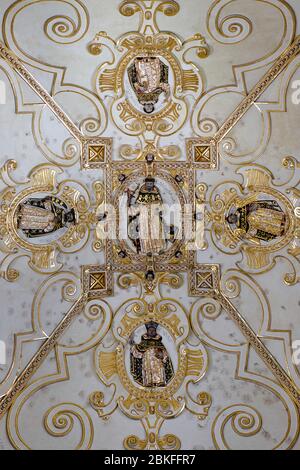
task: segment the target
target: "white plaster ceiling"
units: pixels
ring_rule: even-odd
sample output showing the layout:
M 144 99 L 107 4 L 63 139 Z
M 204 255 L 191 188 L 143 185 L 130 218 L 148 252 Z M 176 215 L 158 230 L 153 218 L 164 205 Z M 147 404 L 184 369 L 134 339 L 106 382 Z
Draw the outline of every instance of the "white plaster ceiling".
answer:
M 180 440 L 182 449 L 211 449 L 219 448 L 242 449 L 300 449 L 298 408 L 291 396 L 253 348 L 228 313 L 224 312 L 212 319 L 204 315 L 199 330 L 188 339 L 193 345 L 200 341 L 208 351 L 209 363 L 206 373 L 199 383 L 190 387 L 192 397 L 203 391 L 211 394 L 212 402 L 207 418 L 202 420 L 186 410 L 175 419 L 164 421 L 161 435 L 174 434 Z M 81 314 L 64 333 L 59 342 L 36 371 L 11 408 L 0 420 L 0 448 L 75 449 L 82 438 L 81 446 L 94 449 L 122 449 L 124 441 L 130 434 L 145 438 L 142 425 L 117 409 L 104 421 L 89 404 L 89 396 L 96 391 L 103 391 L 106 403 L 113 393 L 98 378 L 94 358 L 101 336 L 101 317 L 93 321 Z M 179 0 L 180 11 L 174 17 L 158 13 L 158 24 L 161 31 L 170 31 L 183 40 L 201 32 L 210 50 L 207 59 L 198 58 L 193 50 L 189 52 L 203 79 L 201 101 L 203 105 L 199 120 L 208 126 L 201 136 L 209 136 L 209 125 L 220 126 L 245 96 L 300 33 L 300 6 L 298 1 L 264 0 Z M 0 19 L 2 23 L 1 39 L 23 62 L 37 80 L 56 99 L 78 127 L 87 118 L 98 118 L 96 78 L 98 68 L 109 56 L 106 48 L 101 55 L 90 55 L 88 46 L 99 31 L 105 31 L 114 39 L 138 28 L 138 14 L 123 17 L 119 10 L 120 0 L 19 1 L 1 0 Z M 241 167 L 257 165 L 273 174 L 273 187 L 284 195 L 294 207 L 299 206 L 299 191 L 291 191 L 299 182 L 300 155 L 299 138 L 300 99 L 295 101 L 295 91 L 300 82 L 299 57 L 295 58 L 225 137 L 220 146 L 220 162 L 218 171 L 198 169 L 196 177 L 198 183 L 206 183 L 209 195 L 218 184 L 244 184 Z M 293 343 L 300 339 L 299 250 L 294 258 L 288 251 L 297 245 L 284 246 L 274 253 L 269 267 L 258 272 L 241 263 L 242 251 L 228 253 L 213 243 L 209 228 L 206 235 L 207 247 L 197 253 L 198 264 L 219 264 L 223 273 L 226 295 L 287 374 L 295 390 L 300 388 L 299 366 L 292 361 Z M 105 264 L 105 253 L 92 250 L 94 238 L 93 232 L 86 245 L 72 253 L 60 253 L 58 259 L 62 266 L 60 271 L 48 275 L 33 271 L 25 252 L 20 251 L 12 265 L 20 274 L 14 283 L 0 278 L 1 307 L 0 340 L 6 344 L 6 363 L 0 366 L 0 395 L 5 396 L 28 362 L 74 303 L 78 291 L 66 299 L 61 289 L 69 279 L 80 289 L 81 265 Z M 93 182 L 106 178 L 102 170 L 81 170 L 79 161 L 66 161 L 62 146 L 71 135 L 41 100 L 4 60 L 0 58 L 0 80 L 5 84 L 6 100 L 0 107 L 0 166 L 12 158 L 18 164 L 12 175 L 15 181 L 24 182 L 34 167 L 52 162 L 62 168 L 59 180 L 74 180 L 85 186 L 93 196 Z M 138 145 L 138 138 L 127 135 L 116 126 L 109 112 L 111 97 L 102 97 L 102 113 L 107 114 L 107 124 L 100 137 L 113 137 L 113 160 L 119 160 L 121 145 Z M 180 161 L 186 161 L 185 139 L 197 136 L 191 119 L 196 99 L 191 95 L 186 98 L 189 115 L 181 129 L 173 135 L 162 138 L 161 146 L 178 146 L 181 150 Z M 177 290 L 163 284 L 160 295 L 182 304 L 187 316 L 197 299 L 189 295 L 187 273 L 182 272 L 184 283 Z M 114 295 L 106 299 L 115 315 L 124 302 L 139 296 L 139 286 L 121 289 L 114 272 Z M 63 416 L 74 416 L 74 427 L 64 434 L 47 415 L 52 408 Z M 52 23 L 66 22 L 70 36 L 57 33 Z M 286 168 L 282 162 L 287 156 L 294 158 Z M 108 347 L 112 341 L 112 331 L 103 342 Z M 1 252 L 1 261 L 7 254 Z M 5 272 L 5 262 L 0 269 Z

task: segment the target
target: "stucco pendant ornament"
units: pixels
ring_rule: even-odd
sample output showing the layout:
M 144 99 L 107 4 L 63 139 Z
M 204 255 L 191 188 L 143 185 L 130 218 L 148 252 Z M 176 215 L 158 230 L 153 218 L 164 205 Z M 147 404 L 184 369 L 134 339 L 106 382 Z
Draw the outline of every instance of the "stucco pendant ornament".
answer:
M 196 397 L 191 395 L 190 384 L 198 384 L 205 374 L 208 367 L 208 355 L 202 342 L 192 346 L 188 339 L 191 333 L 190 324 L 184 310 L 172 301 L 165 302 L 160 296 L 159 287 L 154 287 L 151 297 L 143 287 L 141 297 L 128 300 L 116 311 L 111 330 L 114 340 L 112 344 L 111 336 L 100 345 L 95 352 L 95 362 L 98 375 L 106 390 L 105 392 L 97 391 L 90 396 L 90 403 L 102 419 L 107 419 L 117 407 L 129 418 L 140 421 L 145 432 L 145 437 L 129 436 L 124 440 L 124 447 L 128 449 L 179 449 L 181 445 L 180 440 L 174 435 L 161 435 L 161 430 L 165 421 L 173 418 L 188 410 L 202 422 L 207 418 L 212 401 L 210 395 L 200 389 Z M 139 274 L 124 274 L 119 277 L 118 283 L 120 287 L 138 284 L 142 287 L 143 279 Z M 171 286 L 180 285 L 175 282 L 176 275 L 172 275 L 157 274 L 157 285 L 166 284 Z
M 251 272 L 263 272 L 273 267 L 275 254 L 284 249 L 293 267 L 294 263 L 291 248 L 298 246 L 297 229 L 297 221 L 292 203 L 273 183 L 273 177 L 268 170 L 253 166 L 244 168 L 239 171 L 243 175 L 244 181 L 242 189 L 236 182 L 224 183 L 213 191 L 210 199 L 212 212 L 208 214 L 208 223 L 212 221 L 212 236 L 217 246 L 229 253 L 243 253 L 243 258 L 238 264 Z M 287 274 L 284 281 L 288 284 L 293 284 L 297 282 L 297 276 L 293 274 Z
M 58 181 L 61 170 L 56 167 L 45 164 L 33 169 L 30 173 L 27 181 L 16 184 L 12 181 L 0 194 L 0 249 L 9 255 L 2 260 L 0 265 L 3 271 L 3 277 L 9 281 L 16 281 L 19 272 L 11 268 L 14 261 L 22 256 L 29 257 L 29 264 L 32 269 L 41 273 L 47 273 L 56 272 L 61 268 L 61 264 L 58 260 L 58 253 L 71 253 L 80 249 L 86 242 L 89 236 L 89 226 L 94 223 L 89 196 L 83 186 L 75 181 Z
M 159 2 L 147 2 L 140 0 L 132 1 L 123 1 L 119 9 L 121 14 L 127 17 L 140 13 L 140 23 L 138 31 L 129 32 L 121 37 L 116 41 L 106 32 L 100 31 L 89 45 L 89 52 L 94 55 L 101 55 L 104 49 L 109 49 L 113 58 L 111 63 L 106 62 L 100 65 L 96 77 L 96 89 L 100 97 L 105 100 L 108 96 L 112 97 L 112 103 L 110 109 L 111 118 L 119 129 L 126 134 L 139 137 L 143 141 L 153 142 L 159 136 L 167 136 L 179 131 L 186 121 L 188 114 L 188 107 L 185 99 L 188 94 L 197 100 L 203 91 L 203 82 L 201 72 L 191 60 L 186 60 L 189 52 L 196 53 L 199 60 L 208 56 L 209 50 L 204 37 L 199 33 L 183 42 L 173 33 L 159 31 L 157 23 L 157 14 L 162 13 L 168 16 L 174 16 L 181 10 L 177 1 Z

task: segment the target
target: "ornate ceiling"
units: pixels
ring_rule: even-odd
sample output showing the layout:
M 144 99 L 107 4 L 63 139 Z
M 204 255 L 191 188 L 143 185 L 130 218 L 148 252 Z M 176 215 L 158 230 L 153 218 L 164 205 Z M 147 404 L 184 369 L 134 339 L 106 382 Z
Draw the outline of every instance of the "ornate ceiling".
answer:
M 300 449 L 299 433 L 300 379 L 299 265 L 300 253 L 299 124 L 300 114 L 300 6 L 298 0 L 130 0 L 1 0 L 0 85 L 1 162 L 0 179 L 0 278 L 1 300 L 0 339 L 0 448 L 5 449 Z

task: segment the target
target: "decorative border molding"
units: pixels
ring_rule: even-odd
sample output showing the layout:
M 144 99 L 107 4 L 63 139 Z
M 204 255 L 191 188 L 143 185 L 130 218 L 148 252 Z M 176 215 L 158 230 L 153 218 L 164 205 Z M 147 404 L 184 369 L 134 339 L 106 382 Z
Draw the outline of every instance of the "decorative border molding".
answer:
M 112 295 L 113 279 L 112 270 L 107 266 L 92 265 L 82 267 L 82 294 L 66 314 L 64 318 L 45 341 L 18 377 L 11 388 L 0 400 L 0 418 L 4 416 L 20 394 L 27 386 L 35 373 L 70 325 L 81 313 L 89 300 L 100 298 Z M 229 315 L 239 328 L 245 338 L 297 405 L 300 408 L 300 392 L 290 377 L 262 341 L 228 298 L 222 292 L 220 285 L 220 265 L 210 265 L 206 264 L 193 266 L 191 262 L 188 267 L 189 273 L 189 283 L 191 295 L 201 297 L 209 297 L 215 299 Z M 298 36 L 251 91 L 246 96 L 234 111 L 223 124 L 213 138 L 187 139 L 187 146 L 188 160 L 195 169 L 207 169 L 214 170 L 218 168 L 218 145 L 222 140 L 247 112 L 255 102 L 300 52 L 300 36 Z M 112 139 L 96 137 L 85 137 L 79 129 L 45 89 L 41 86 L 16 55 L 0 41 L 0 55 L 40 98 L 81 145 L 81 160 L 82 168 L 93 169 L 104 168 L 111 159 Z M 180 167 L 177 162 L 173 168 Z M 178 266 L 178 271 L 183 269 Z
M 0 398 L 0 419 L 4 416 L 20 394 L 26 387 L 33 376 L 53 349 L 74 320 L 80 315 L 87 304 L 90 300 L 97 299 L 112 295 L 112 273 L 104 267 L 99 265 L 90 265 L 88 266 L 82 266 L 82 276 L 81 280 L 82 288 L 82 292 L 80 296 L 66 314 L 63 319 L 44 342 L 17 378 L 12 386 L 5 395 Z M 93 278 L 95 282 L 93 283 Z
M 296 386 L 292 379 L 286 372 L 263 342 L 233 304 L 223 293 L 220 284 L 220 267 L 217 265 L 205 265 L 197 265 L 193 271 L 189 273 L 189 277 L 190 295 L 195 296 L 212 298 L 218 302 L 238 327 L 245 338 L 273 374 L 283 388 L 291 397 L 300 409 L 300 391 Z
M 95 265 L 85 265 L 81 267 L 82 271 L 82 286 L 84 294 L 87 296 L 88 300 L 97 299 L 113 295 L 113 278 L 112 271 L 107 266 Z
M 217 132 L 214 138 L 218 144 L 219 143 L 246 113 L 257 100 L 294 59 L 300 52 L 300 36 L 297 36 L 295 40 L 275 62 L 272 66 L 253 88 L 245 97 Z
M 82 147 L 81 158 L 81 168 L 89 170 L 90 169 L 99 169 L 106 168 L 106 164 L 111 161 L 112 155 L 112 151 L 113 139 L 109 138 L 92 137 L 88 138 L 83 138 L 81 142 Z
M 122 193 L 126 186 L 132 182 L 132 178 L 141 175 L 146 178 L 149 174 L 158 179 L 162 179 L 171 186 L 176 188 L 178 199 L 182 208 L 182 229 L 183 237 L 185 232 L 186 216 L 184 212 L 184 204 L 189 204 L 195 211 L 196 203 L 194 192 L 195 184 L 195 172 L 191 165 L 191 162 L 167 162 L 154 160 L 152 164 L 147 164 L 146 161 L 126 162 L 117 161 L 112 165 L 107 165 L 105 172 L 105 203 L 114 206 L 117 214 L 116 226 L 115 228 L 117 233 L 119 230 L 119 213 L 117 205 L 115 203 L 115 198 L 118 191 Z M 193 262 L 194 250 L 191 254 L 182 249 L 186 240 L 182 239 L 176 240 L 166 253 L 149 259 L 146 254 L 135 254 L 126 246 L 126 258 L 122 260 L 118 255 L 124 248 L 122 244 L 118 241 L 106 239 L 105 242 L 106 264 L 115 272 L 127 272 L 146 271 L 150 263 L 155 272 L 178 272 L 182 271 L 187 272 L 191 269 Z M 180 183 L 176 182 L 176 176 L 182 177 L 182 189 Z M 175 254 L 182 251 L 181 257 L 177 259 Z M 124 181 L 120 182 L 119 176 L 125 176 Z M 194 219 L 189 223 L 192 223 L 195 230 Z
M 225 121 L 215 135 L 211 137 L 206 137 L 190 139 L 186 139 L 186 144 L 187 154 L 189 154 L 196 165 L 198 164 L 200 169 L 218 169 L 219 163 L 219 152 L 218 147 L 220 143 L 235 126 L 253 105 L 257 100 L 268 88 L 273 82 L 288 66 L 300 52 L 300 36 L 297 36 L 293 43 L 280 56 L 266 73 L 245 97 L 242 101 Z M 205 149 L 203 160 L 199 162 L 195 150 L 197 147 L 201 147 Z M 205 163 L 205 157 L 207 161 Z
M 300 409 L 300 392 L 289 375 L 286 372 L 263 342 L 257 335 L 246 320 L 242 316 L 235 307 L 223 293 L 219 292 L 215 292 L 214 298 L 219 302 L 224 309 L 229 315 L 239 328 L 241 332 L 265 364 L 270 370 L 281 385 L 291 397 Z
M 11 67 L 29 86 L 41 99 L 70 133 L 81 145 L 81 168 L 94 169 L 101 168 L 111 156 L 112 146 L 112 138 L 86 137 L 74 123 L 68 115 L 57 103 L 54 99 L 33 76 L 19 58 L 8 48 L 0 41 L 0 57 L 8 63 Z M 99 147 L 104 149 L 102 151 Z
M 22 391 L 26 388 L 27 384 L 73 321 L 79 316 L 89 300 L 97 298 L 101 298 L 112 294 L 112 272 L 103 266 L 97 265 L 82 266 L 82 287 L 83 291 L 81 295 L 49 337 L 44 342 L 25 368 L 18 377 L 13 385 L 10 389 L 0 400 L 0 419 L 4 416 Z M 281 385 L 291 397 L 300 409 L 300 392 L 292 380 L 270 351 L 255 333 L 249 324 L 230 301 L 222 292 L 220 286 L 220 265 L 212 264 L 195 265 L 194 270 L 190 271 L 189 276 L 190 295 L 195 296 L 212 298 L 219 302 L 220 304 L 239 328 L 243 335 L 259 356 L 270 370 Z
M 192 162 L 195 169 L 204 170 L 218 170 L 219 166 L 219 161 L 217 147 L 214 141 L 209 139 L 204 141 L 203 139 L 192 138 L 194 139 L 186 139 L 187 153 L 188 159 Z
M 0 400 L 0 420 L 13 404 L 19 395 L 26 387 L 32 377 L 44 361 L 73 321 L 80 315 L 87 302 L 87 295 L 83 293 L 70 309 L 62 320 L 47 339 L 43 343 L 36 353 L 32 358 L 25 368 L 20 374 L 10 389 Z
M 20 59 L 8 48 L 0 41 L 0 55 L 12 68 L 30 87 L 41 99 L 49 108 L 53 113 L 62 123 L 73 136 L 80 142 L 84 139 L 84 135 L 82 133 L 69 117 L 56 102 L 52 97 L 41 85 L 28 70 L 24 65 Z

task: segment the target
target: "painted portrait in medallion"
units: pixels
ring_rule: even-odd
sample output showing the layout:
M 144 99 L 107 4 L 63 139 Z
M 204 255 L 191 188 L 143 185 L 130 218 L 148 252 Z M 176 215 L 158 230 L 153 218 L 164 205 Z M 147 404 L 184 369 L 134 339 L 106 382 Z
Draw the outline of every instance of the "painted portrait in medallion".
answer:
M 239 200 L 239 203 L 232 206 L 226 218 L 227 223 L 232 231 L 240 238 L 256 244 L 266 244 L 275 243 L 287 234 L 289 227 L 289 219 L 283 204 L 276 200 L 271 195 L 265 194 L 254 194 L 243 200 Z
M 175 375 L 178 363 L 176 349 L 169 333 L 164 328 L 154 321 L 150 321 L 133 332 L 125 349 L 125 355 L 126 369 L 129 376 L 135 385 L 139 385 L 146 388 L 166 387 L 171 382 Z
M 128 184 L 120 198 L 120 205 L 119 214 L 123 246 L 127 245 L 136 255 L 161 255 L 165 253 L 180 239 L 182 219 L 182 208 L 178 196 L 170 184 L 162 178 L 149 176 L 145 178 L 138 177 Z
M 147 55 L 135 57 L 129 66 L 127 72 L 127 77 L 125 77 L 125 88 L 127 91 L 129 99 L 136 109 L 150 115 L 162 109 L 170 96 L 170 82 L 171 78 L 170 67 L 160 56 Z
M 76 216 L 75 211 L 59 198 L 48 194 L 37 194 L 32 197 L 26 199 L 19 204 L 15 216 L 15 222 L 19 235 L 24 239 L 30 240 L 31 243 L 38 244 L 50 242 L 56 240 L 61 237 L 64 232 L 70 227 L 76 225 Z

